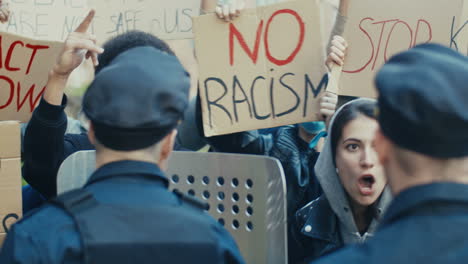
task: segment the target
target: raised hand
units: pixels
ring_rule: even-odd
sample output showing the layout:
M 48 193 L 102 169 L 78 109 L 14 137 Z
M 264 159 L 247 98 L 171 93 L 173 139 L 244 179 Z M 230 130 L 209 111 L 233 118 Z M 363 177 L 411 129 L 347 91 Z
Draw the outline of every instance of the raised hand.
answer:
M 50 72 L 48 82 L 43 96 L 44 100 L 53 105 L 61 105 L 66 85 L 70 74 L 82 63 L 85 58 L 92 58 L 94 65 L 98 65 L 97 55 L 104 51 L 102 48 L 96 45 L 96 37 L 88 33 L 87 32 L 96 12 L 91 10 L 86 17 L 74 32 L 70 33 L 66 40 L 62 50 L 58 56 L 56 63 Z
M 0 0 L 0 21 L 1 23 L 5 23 L 9 20 L 10 14 L 9 0 Z
M 76 30 L 68 35 L 63 48 L 57 59 L 57 61 L 53 69 L 53 72 L 58 75 L 65 76 L 69 76 L 73 70 L 77 68 L 82 63 L 85 58 L 92 58 L 94 66 L 98 66 L 98 62 L 97 55 L 102 53 L 104 50 L 96 44 L 96 38 L 94 35 L 87 33 L 89 27 L 95 15 L 95 11 L 91 10 L 87 16 L 77 28 Z

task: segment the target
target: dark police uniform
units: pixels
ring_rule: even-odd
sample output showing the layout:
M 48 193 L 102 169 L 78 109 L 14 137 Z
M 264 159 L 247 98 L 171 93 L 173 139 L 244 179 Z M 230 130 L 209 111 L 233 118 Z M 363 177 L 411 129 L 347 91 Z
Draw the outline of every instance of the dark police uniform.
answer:
M 399 147 L 434 159 L 464 159 L 468 157 L 468 58 L 448 48 L 433 44 L 425 44 L 395 56 L 384 66 L 377 76 L 376 85 L 379 92 L 379 124 L 384 135 Z M 400 192 L 389 207 L 382 221 L 380 229 L 366 244 L 351 247 L 316 262 L 321 264 L 350 263 L 408 264 L 419 263 L 431 264 L 440 263 L 449 264 L 468 263 L 468 185 L 451 182 L 439 182 L 430 184 L 413 186 Z
M 120 264 L 139 263 L 204 263 L 208 264 L 227 263 L 244 263 L 237 247 L 229 233 L 203 210 L 203 203 L 168 191 L 168 180 L 156 164 L 142 161 L 117 160 L 101 164 L 92 176 L 85 187 L 59 196 L 53 201 L 17 223 L 9 233 L 0 256 L 0 263 L 48 263 L 81 263 L 85 264 L 106 263 Z M 139 47 L 128 50 L 117 57 L 98 74 L 83 98 L 83 111 L 91 121 L 95 137 L 101 147 L 97 149 L 97 159 L 117 158 L 99 150 L 108 149 L 121 152 L 124 158 L 127 152 L 148 150 L 156 155 L 155 146 L 174 130 L 182 118 L 187 107 L 190 78 L 176 57 L 160 51 L 152 47 Z
M 142 246 L 136 244 L 129 247 L 122 245 L 106 256 L 107 262 L 89 262 L 93 263 L 175 263 L 244 263 L 235 243 L 226 230 L 200 208 L 167 190 L 168 181 L 163 172 L 154 164 L 132 161 L 123 161 L 106 165 L 95 172 L 91 177 L 85 189 L 93 195 L 98 203 L 111 207 L 140 209 L 146 211 L 145 218 L 130 214 L 129 210 L 123 211 L 121 217 L 129 221 L 128 229 L 117 227 L 112 221 L 107 222 L 103 216 L 95 219 L 89 219 L 97 228 L 115 230 L 110 234 L 104 234 L 111 237 L 124 239 L 130 232 L 145 236 L 142 240 L 148 244 L 144 249 L 151 248 L 150 256 L 141 250 Z M 23 263 L 27 264 L 42 263 L 83 263 L 84 253 L 80 231 L 76 228 L 73 218 L 63 210 L 53 205 L 47 205 L 18 223 L 11 229 L 0 257 L 0 263 Z M 169 219 L 159 218 L 151 218 L 151 215 L 165 215 L 170 208 L 173 218 Z M 113 249 L 112 245 L 106 247 Z

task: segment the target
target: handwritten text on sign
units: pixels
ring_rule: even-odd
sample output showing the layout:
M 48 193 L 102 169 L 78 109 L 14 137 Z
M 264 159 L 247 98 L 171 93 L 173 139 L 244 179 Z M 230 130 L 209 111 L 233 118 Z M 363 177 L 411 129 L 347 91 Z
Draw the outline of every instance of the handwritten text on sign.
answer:
M 247 10 L 233 23 L 229 24 L 222 22 L 213 15 L 202 16 L 194 20 L 194 28 L 197 57 L 199 61 L 200 79 L 200 94 L 202 102 L 203 118 L 205 135 L 210 136 L 316 120 L 318 111 L 318 96 L 326 87 L 328 80 L 322 58 L 322 45 L 318 11 L 315 1 L 300 0 Z
M 94 24 L 95 33 L 102 42 L 113 36 L 132 30 L 139 30 L 151 33 L 163 39 L 183 39 L 192 37 L 192 16 L 198 16 L 200 8 L 200 0 L 104 0 L 89 0 L 89 5 L 95 8 L 97 12 Z
M 87 0 L 11 0 L 10 7 L 12 12 L 8 22 L 0 25 L 0 31 L 7 32 L 36 39 L 55 40 L 62 40 L 80 24 L 88 9 L 87 4 Z
M 415 0 L 411 1 L 399 0 L 386 0 L 377 2 L 372 0 L 353 1 L 348 12 L 348 20 L 345 30 L 345 37 L 349 43 L 349 49 L 340 83 L 340 94 L 345 95 L 368 97 L 376 97 L 373 82 L 375 75 L 382 65 L 395 54 L 413 47 L 419 43 L 435 42 L 466 52 L 467 46 L 463 47 L 460 40 L 464 30 L 468 30 L 465 26 L 466 22 L 461 17 L 463 0 L 446 1 L 442 0 Z
M 29 39 L 6 33 L 0 33 L 0 120 L 11 120 L 28 121 L 44 90 L 48 77 L 48 73 L 55 62 L 55 58 L 60 50 L 62 45 L 61 43 L 40 41 Z

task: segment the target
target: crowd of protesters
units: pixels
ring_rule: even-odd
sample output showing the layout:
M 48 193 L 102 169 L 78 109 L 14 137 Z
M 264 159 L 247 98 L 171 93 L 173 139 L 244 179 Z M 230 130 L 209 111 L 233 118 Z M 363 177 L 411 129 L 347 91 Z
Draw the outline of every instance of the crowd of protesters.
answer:
M 22 176 L 29 184 L 23 188 L 24 217 L 11 227 L 0 254 L 1 263 L 245 263 L 236 243 L 227 230 L 205 212 L 203 207 L 182 193 L 168 191 L 169 181 L 165 173 L 172 150 L 196 150 L 184 142 L 194 141 L 190 137 L 210 146 L 210 151 L 271 156 L 280 161 L 286 177 L 288 263 L 464 263 L 468 261 L 468 233 L 464 229 L 468 224 L 468 57 L 437 44 L 423 44 L 391 57 L 375 77 L 378 100 L 355 98 L 339 106 L 338 94 L 324 92 L 320 100 L 320 120 L 266 130 L 248 131 L 213 137 L 196 137 L 203 134 L 200 98 L 189 99 L 190 76 L 169 46 L 157 36 L 134 30 L 117 36 L 100 46 L 88 31 L 96 12 L 92 10 L 74 32 L 70 33 L 48 77 L 46 89 L 25 130 L 22 149 Z M 346 19 L 345 10 L 349 0 L 320 2 L 325 47 L 323 61 L 329 70 L 344 64 L 348 45 L 342 35 Z M 68 102 L 64 91 L 70 75 L 85 59 L 91 59 L 95 67 L 95 78 L 84 95 L 82 105 L 88 128 L 76 134 L 66 133 L 68 120 L 64 110 Z M 64 159 L 81 150 L 96 150 L 96 169 L 84 187 L 58 196 L 57 190 L 57 173 Z M 244 1 L 201 0 L 201 14 L 213 13 L 226 22 L 235 20 L 246 6 Z M 0 8 L 0 22 L 8 21 L 8 3 L 3 2 Z M 194 130 L 176 137 L 181 124 Z M 262 1 L 271 4 L 278 1 Z

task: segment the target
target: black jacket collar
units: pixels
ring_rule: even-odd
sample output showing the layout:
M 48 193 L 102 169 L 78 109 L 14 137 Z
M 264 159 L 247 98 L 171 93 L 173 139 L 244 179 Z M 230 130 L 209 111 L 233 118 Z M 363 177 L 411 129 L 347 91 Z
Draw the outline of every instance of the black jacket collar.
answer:
M 306 236 L 315 239 L 323 240 L 337 245 L 340 244 L 340 237 L 338 228 L 337 223 L 337 218 L 332 209 L 327 199 L 323 195 L 317 199 L 313 201 L 303 208 L 297 212 L 297 218 L 305 221 L 301 225 L 301 233 Z
M 168 180 L 164 174 L 157 165 L 151 163 L 138 161 L 119 161 L 111 163 L 105 165 L 96 170 L 91 176 L 86 185 L 87 186 L 96 182 L 111 179 L 116 177 L 138 177 L 145 178 L 151 181 L 158 181 L 163 183 L 166 188 L 170 185 Z
M 413 211 L 416 211 L 428 205 L 434 206 L 452 204 L 462 204 L 463 206 L 468 208 L 468 185 L 452 183 L 434 183 L 432 184 L 422 185 L 410 188 L 400 193 L 393 201 L 384 217 L 382 224 L 383 225 L 389 224 L 397 220 L 401 217 Z

